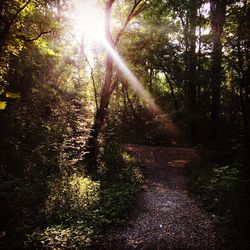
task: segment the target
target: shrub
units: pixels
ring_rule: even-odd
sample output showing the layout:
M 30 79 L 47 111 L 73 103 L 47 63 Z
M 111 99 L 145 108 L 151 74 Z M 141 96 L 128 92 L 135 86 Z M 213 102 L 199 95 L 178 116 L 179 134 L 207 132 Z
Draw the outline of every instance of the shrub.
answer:
M 140 186 L 143 181 L 143 177 L 141 169 L 141 163 L 118 147 L 115 150 L 113 146 L 112 152 L 106 160 L 105 165 L 108 169 L 112 163 L 113 174 L 104 176 L 101 181 L 94 181 L 89 178 L 77 174 L 69 175 L 65 174 L 60 179 L 58 176 L 49 182 L 49 194 L 41 213 L 47 218 L 47 222 L 44 227 L 30 230 L 26 238 L 25 247 L 31 249 L 82 249 L 91 245 L 93 240 L 96 242 L 108 225 L 116 223 L 122 223 L 124 218 L 129 213 L 131 208 L 135 203 Z
M 50 185 L 50 193 L 46 202 L 44 210 L 45 215 L 54 218 L 59 221 L 70 222 L 79 219 L 87 218 L 92 212 L 94 208 L 98 203 L 99 199 L 100 187 L 100 182 L 95 182 L 87 178 L 75 174 L 69 177 L 64 177 L 58 181 L 52 181 Z
M 249 181 L 247 175 L 240 169 L 243 169 L 242 164 L 234 163 L 230 166 L 222 166 L 217 164 L 213 164 L 212 168 L 208 169 L 208 171 L 202 171 L 198 177 L 192 179 L 191 188 L 192 192 L 200 198 L 204 207 L 213 213 L 214 221 L 224 227 L 223 233 L 228 242 L 226 244 L 234 244 L 235 249 L 249 249 L 249 220 L 250 216 L 249 209 L 249 197 L 248 193 L 249 187 Z
M 79 223 L 68 227 L 67 226 L 59 225 L 48 227 L 43 230 L 39 230 L 34 231 L 31 235 L 29 235 L 25 243 L 25 249 L 51 249 L 55 250 L 60 249 L 81 249 L 91 244 L 91 237 L 93 233 L 93 230 L 82 223 L 78 222 Z

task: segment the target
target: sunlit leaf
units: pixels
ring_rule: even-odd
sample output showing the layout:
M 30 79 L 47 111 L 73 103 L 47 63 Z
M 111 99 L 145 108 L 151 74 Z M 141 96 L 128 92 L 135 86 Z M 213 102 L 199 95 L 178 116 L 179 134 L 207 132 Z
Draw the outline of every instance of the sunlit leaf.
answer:
M 0 96 L 3 92 L 4 93 L 5 90 L 4 87 L 0 87 Z
M 9 98 L 16 99 L 21 97 L 20 94 L 20 92 L 6 92 L 6 97 Z
M 7 104 L 6 102 L 0 101 L 0 110 L 4 110 Z

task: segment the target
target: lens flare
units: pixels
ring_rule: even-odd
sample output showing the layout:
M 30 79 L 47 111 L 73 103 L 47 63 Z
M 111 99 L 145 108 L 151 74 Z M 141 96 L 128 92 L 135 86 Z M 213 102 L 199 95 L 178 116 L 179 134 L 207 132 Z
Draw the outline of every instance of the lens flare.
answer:
M 72 0 L 73 5 L 75 10 L 72 16 L 72 18 L 75 22 L 75 26 L 76 32 L 84 35 L 84 36 L 94 40 L 98 42 L 103 41 L 105 36 L 104 31 L 104 15 L 103 11 L 99 8 L 98 9 L 97 1 L 93 0 Z

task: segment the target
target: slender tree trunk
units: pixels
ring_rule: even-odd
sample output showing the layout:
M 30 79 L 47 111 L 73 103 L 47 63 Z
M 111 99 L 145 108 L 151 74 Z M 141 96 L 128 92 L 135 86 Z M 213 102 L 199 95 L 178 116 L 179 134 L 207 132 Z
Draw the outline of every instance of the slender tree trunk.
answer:
M 190 135 L 192 142 L 198 142 L 199 140 L 197 128 L 197 121 L 196 117 L 197 109 L 197 85 L 196 80 L 197 82 L 196 71 L 197 60 L 196 49 L 196 43 L 197 39 L 196 34 L 197 21 L 198 1 L 196 0 L 192 0 L 194 1 L 190 1 L 190 9 L 188 14 L 189 24 L 189 36 L 188 34 L 189 42 L 188 64 L 188 78 L 187 99 L 187 106 L 190 113 L 191 118 L 190 131 Z
M 88 174 L 96 174 L 97 162 L 97 140 L 102 127 L 106 116 L 109 103 L 110 97 L 112 93 L 112 78 L 113 64 L 113 60 L 112 56 L 108 53 L 106 60 L 105 73 L 105 78 L 103 87 L 101 93 L 100 100 L 100 104 L 96 111 L 96 113 L 94 118 L 94 122 L 90 131 L 89 138 L 86 145 L 86 149 L 87 151 L 85 156 L 86 170 Z M 112 7 L 115 0 L 110 0 L 106 3 L 105 12 L 105 33 L 107 41 L 110 45 L 110 46 L 114 48 L 114 44 L 110 30 L 110 22 Z
M 190 47 L 189 51 L 188 64 L 188 87 L 187 91 L 188 105 L 189 111 L 193 114 L 195 113 L 196 105 L 196 36 L 197 16 L 198 2 L 197 0 L 193 0 L 191 5 L 189 17 L 190 22 L 189 41 Z
M 178 109 L 178 105 L 174 91 L 173 85 L 171 80 L 167 74 L 167 73 L 164 72 L 165 77 L 167 82 L 168 82 L 171 92 L 171 94 L 173 101 L 175 109 L 176 110 Z
M 124 81 L 122 82 L 125 92 L 127 101 L 131 110 L 133 114 L 133 115 L 135 119 L 137 115 L 136 115 L 137 113 L 133 105 L 133 103 L 131 99 L 130 98 L 128 90 L 128 84 L 125 80 L 125 83 Z
M 112 55 L 108 52 L 107 59 L 106 58 L 105 77 L 104 84 L 101 92 L 100 103 L 95 115 L 94 122 L 90 132 L 89 139 L 86 146 L 87 152 L 85 156 L 87 172 L 90 174 L 95 174 L 97 166 L 97 140 L 104 123 L 107 114 L 110 98 L 114 89 L 116 85 L 112 82 L 113 68 L 113 59 Z M 147 1 L 141 0 L 135 1 L 131 10 L 128 15 L 123 27 L 119 30 L 114 40 L 110 29 L 111 27 L 111 14 L 113 5 L 116 0 L 107 0 L 105 6 L 105 33 L 106 39 L 109 44 L 114 51 L 116 50 L 117 46 L 122 35 L 131 19 L 137 15 L 147 7 Z
M 240 86 L 240 104 L 243 120 L 245 130 L 248 131 L 248 118 L 245 105 L 244 96 L 243 89 L 244 79 L 240 79 L 239 88 Z
M 87 151 L 86 158 L 85 156 L 87 166 L 87 170 L 89 173 L 94 172 L 96 171 L 97 161 L 96 163 L 97 147 L 97 140 L 103 124 L 106 116 L 109 104 L 110 97 L 113 91 L 112 84 L 113 58 L 109 55 L 108 54 L 106 61 L 105 77 L 105 81 L 101 92 L 100 104 L 99 107 L 96 112 L 93 125 L 90 132 L 89 138 L 87 144 Z
M 235 117 L 234 110 L 235 101 L 234 94 L 235 96 L 234 84 L 232 81 L 230 84 L 230 123 L 232 127 Z
M 150 64 L 149 73 L 149 92 L 152 93 L 152 87 L 153 79 L 153 75 L 154 71 L 152 66 Z
M 198 50 L 196 64 L 197 64 L 197 68 L 196 72 L 197 76 L 196 80 L 197 88 L 197 101 L 198 103 L 197 110 L 198 108 L 197 112 L 199 112 L 199 104 L 201 100 L 200 101 L 201 95 L 201 79 L 200 79 L 202 64 L 201 60 L 202 56 L 202 51 L 201 53 L 202 47 L 202 40 L 201 35 L 202 37 L 201 30 L 202 26 L 201 22 L 199 22 L 198 35 L 198 39 L 197 37 L 198 43 Z M 202 10 L 199 10 L 199 19 L 203 18 L 202 17 Z
M 122 89 L 123 105 L 123 123 L 127 120 L 128 108 L 126 96 L 126 90 L 124 85 L 122 82 Z
M 211 20 L 212 37 L 213 41 L 212 40 L 213 46 L 212 56 L 211 75 L 211 95 L 212 99 L 211 104 L 211 139 L 213 140 L 217 138 L 218 129 L 219 123 L 221 89 L 222 75 L 222 43 L 221 38 L 222 38 L 224 22 L 225 22 L 226 6 L 227 1 L 225 0 L 219 1 L 221 0 L 210 0 Z
M 240 71 L 239 79 L 240 99 L 240 103 L 243 121 L 245 130 L 248 131 L 249 127 L 249 123 L 248 119 L 247 110 L 246 106 L 247 94 L 244 94 L 244 92 L 246 93 L 247 92 L 246 89 L 247 82 L 246 81 L 247 77 L 247 73 L 244 68 L 244 59 L 241 46 L 241 42 L 243 29 L 244 20 L 246 11 L 247 1 L 244 1 L 244 5 L 242 9 L 242 13 L 239 17 L 237 33 L 237 51 L 238 63 L 239 73 Z

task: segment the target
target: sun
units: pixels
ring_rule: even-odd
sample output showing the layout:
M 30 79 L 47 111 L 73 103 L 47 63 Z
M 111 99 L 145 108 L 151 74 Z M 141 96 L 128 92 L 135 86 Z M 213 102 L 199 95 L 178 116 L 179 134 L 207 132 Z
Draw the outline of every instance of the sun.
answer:
M 93 0 L 72 0 L 73 5 L 75 10 L 73 14 L 72 13 L 72 18 L 74 22 L 74 27 L 78 36 L 83 35 L 89 39 L 92 39 L 98 42 L 100 42 L 104 39 L 105 35 L 104 30 L 104 15 L 103 10 L 99 7 L 98 6 L 97 1 Z

